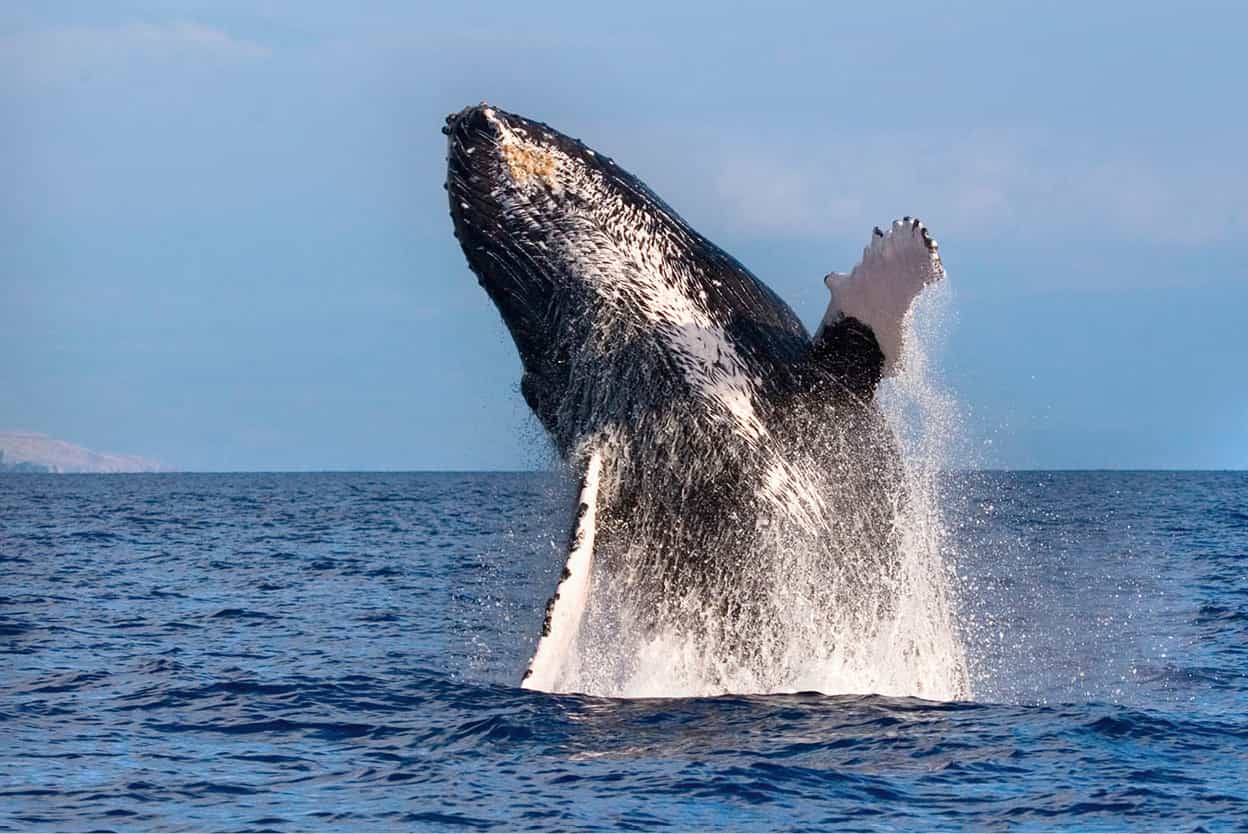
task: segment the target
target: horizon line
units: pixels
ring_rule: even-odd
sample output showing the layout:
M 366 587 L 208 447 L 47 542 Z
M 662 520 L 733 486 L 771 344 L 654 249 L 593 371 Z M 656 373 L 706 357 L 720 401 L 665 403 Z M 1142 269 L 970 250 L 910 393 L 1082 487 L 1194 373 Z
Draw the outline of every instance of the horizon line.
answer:
M 197 475 L 290 474 L 427 474 L 559 474 L 561 468 L 537 469 L 438 468 L 382 469 L 325 468 L 325 469 L 166 469 L 159 471 L 110 472 L 7 472 L 2 475 L 30 476 L 99 475 L 107 476 L 128 475 L 160 476 L 193 474 Z M 1197 473 L 1248 473 L 1248 467 L 1190 468 L 1178 467 L 951 467 L 940 469 L 942 473 Z

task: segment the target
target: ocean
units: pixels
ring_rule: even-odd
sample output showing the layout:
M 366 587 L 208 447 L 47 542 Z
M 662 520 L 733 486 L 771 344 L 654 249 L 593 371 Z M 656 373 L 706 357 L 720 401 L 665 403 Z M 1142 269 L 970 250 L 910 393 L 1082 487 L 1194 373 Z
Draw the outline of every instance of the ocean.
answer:
M 0 478 L 0 823 L 4 830 L 898 830 L 1248 830 L 1248 473 L 1108 472 L 991 472 L 942 475 L 939 500 L 958 639 L 964 649 L 970 696 L 951 701 L 873 694 L 787 694 L 625 699 L 519 690 L 556 576 L 570 513 L 568 485 L 553 474 L 273 474 L 11 475 Z

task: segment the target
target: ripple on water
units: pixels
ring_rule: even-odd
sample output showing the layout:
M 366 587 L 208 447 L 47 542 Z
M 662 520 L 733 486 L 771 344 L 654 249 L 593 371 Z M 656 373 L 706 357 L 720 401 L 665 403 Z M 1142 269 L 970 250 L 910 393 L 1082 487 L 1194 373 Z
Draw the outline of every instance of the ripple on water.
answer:
M 1146 473 L 994 473 L 966 488 L 967 523 L 954 523 L 968 644 L 976 666 L 979 703 L 815 694 L 631 700 L 542 695 L 515 688 L 550 589 L 543 585 L 567 495 L 548 475 L 271 475 L 0 479 L 0 546 L 8 583 L 0 591 L 0 722 L 0 827 L 26 829 L 360 830 L 364 829 L 861 830 L 932 829 L 1238 829 L 1248 817 L 1248 693 L 1245 618 L 1248 478 Z

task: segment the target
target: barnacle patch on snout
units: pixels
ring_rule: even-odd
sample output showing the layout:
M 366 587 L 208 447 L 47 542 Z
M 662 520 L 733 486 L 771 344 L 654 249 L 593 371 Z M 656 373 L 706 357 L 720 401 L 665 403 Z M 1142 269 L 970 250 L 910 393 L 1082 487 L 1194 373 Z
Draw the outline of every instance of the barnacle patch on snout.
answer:
M 512 179 L 519 183 L 527 183 L 535 178 L 544 181 L 549 185 L 555 186 L 554 175 L 557 165 L 557 160 L 553 154 L 542 148 L 518 141 L 502 142 L 500 149 L 501 156 L 508 166 Z

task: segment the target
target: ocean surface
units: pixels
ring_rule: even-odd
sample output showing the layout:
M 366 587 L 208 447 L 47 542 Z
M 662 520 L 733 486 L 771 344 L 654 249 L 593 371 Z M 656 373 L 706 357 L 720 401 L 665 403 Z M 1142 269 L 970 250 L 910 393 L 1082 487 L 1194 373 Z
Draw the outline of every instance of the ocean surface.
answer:
M 941 489 L 960 633 L 969 663 L 972 697 L 956 703 L 864 695 L 798 694 L 626 700 L 527 692 L 517 688 L 558 572 L 571 494 L 555 475 L 531 474 L 12 475 L 0 478 L 0 828 L 21 830 L 772 829 L 831 830 L 1248 830 L 1248 473 L 1027 472 L 949 475 Z

